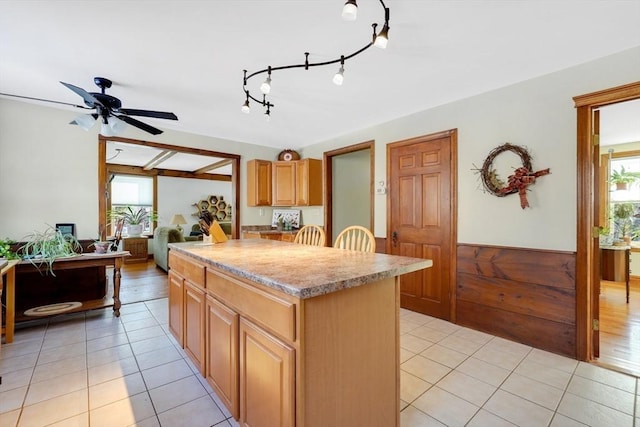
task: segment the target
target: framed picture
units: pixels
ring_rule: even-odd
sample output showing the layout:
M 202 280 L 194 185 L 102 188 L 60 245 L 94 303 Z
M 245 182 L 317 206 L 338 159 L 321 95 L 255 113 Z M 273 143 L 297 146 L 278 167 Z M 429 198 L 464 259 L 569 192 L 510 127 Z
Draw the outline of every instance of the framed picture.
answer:
M 76 234 L 76 224 L 74 223 L 56 223 L 56 230 L 58 230 L 64 235 L 72 235 L 73 237 L 77 237 Z

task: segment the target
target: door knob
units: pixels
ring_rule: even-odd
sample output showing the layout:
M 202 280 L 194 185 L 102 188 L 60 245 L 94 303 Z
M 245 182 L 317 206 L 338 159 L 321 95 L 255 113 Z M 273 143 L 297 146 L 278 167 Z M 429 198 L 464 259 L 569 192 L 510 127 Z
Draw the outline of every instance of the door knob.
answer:
M 398 238 L 398 234 L 397 231 L 393 231 L 392 234 L 392 243 L 395 248 L 397 245 Z

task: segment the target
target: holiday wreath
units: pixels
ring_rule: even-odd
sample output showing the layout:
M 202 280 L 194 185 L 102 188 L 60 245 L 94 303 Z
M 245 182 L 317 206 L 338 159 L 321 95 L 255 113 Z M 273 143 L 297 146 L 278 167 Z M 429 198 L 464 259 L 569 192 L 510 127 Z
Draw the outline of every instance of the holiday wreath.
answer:
M 530 206 L 526 195 L 527 187 L 535 183 L 536 178 L 551 173 L 549 168 L 535 172 L 532 171 L 531 157 L 526 148 L 508 143 L 506 143 L 493 149 L 486 158 L 481 169 L 479 170 L 485 190 L 494 195 L 499 197 L 503 197 L 510 194 L 518 193 L 520 198 L 520 204 L 522 209 Z M 493 165 L 495 158 L 505 152 L 512 152 L 521 158 L 522 166 L 515 169 L 514 173 L 508 177 L 506 184 L 499 176 Z

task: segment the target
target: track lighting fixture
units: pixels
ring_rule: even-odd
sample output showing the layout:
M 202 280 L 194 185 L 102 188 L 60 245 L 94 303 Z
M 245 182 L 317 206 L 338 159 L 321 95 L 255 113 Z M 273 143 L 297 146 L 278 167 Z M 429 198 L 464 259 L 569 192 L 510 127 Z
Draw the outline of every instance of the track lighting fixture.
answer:
M 379 48 L 384 49 L 387 47 L 389 26 L 388 24 L 389 18 L 389 9 L 385 9 L 385 23 L 382 29 L 379 34 L 375 37 L 374 41 L 374 45 Z
M 268 76 L 265 80 L 260 87 L 261 92 L 264 94 L 269 94 L 271 89 L 271 68 L 270 66 L 268 72 Z
M 346 21 L 352 21 L 356 20 L 357 16 L 357 5 L 356 0 L 348 0 L 345 4 L 343 8 L 342 14 L 342 18 Z
M 265 121 L 268 122 L 270 121 L 270 106 L 271 105 L 267 104 L 267 109 L 264 114 Z
M 249 94 L 246 90 L 246 99 L 244 103 L 241 108 L 241 111 L 246 114 L 249 114 L 251 110 L 250 108 L 249 101 Z
M 309 62 L 309 52 L 305 52 L 305 61 L 301 64 L 287 65 L 274 67 L 270 66 L 266 68 L 247 75 L 247 70 L 244 70 L 243 85 L 243 89 L 246 95 L 246 99 L 240 110 L 245 113 L 250 113 L 249 101 L 252 100 L 266 108 L 264 116 L 267 121 L 270 119 L 270 108 L 275 106 L 266 100 L 266 95 L 270 94 L 271 86 L 271 77 L 272 71 L 276 71 L 295 68 L 303 68 L 307 70 L 311 67 L 330 65 L 340 63 L 340 67 L 337 73 L 333 77 L 333 82 L 337 85 L 341 85 L 344 80 L 344 62 L 363 52 L 373 45 L 382 49 L 386 48 L 388 41 L 389 19 L 390 13 L 383 0 L 379 1 L 385 13 L 385 20 L 382 29 L 380 33 L 376 33 L 377 24 L 372 24 L 373 29 L 373 33 L 368 44 L 356 51 L 348 55 L 343 55 L 337 59 L 321 62 Z M 267 77 L 260 86 L 260 90 L 263 95 L 262 100 L 252 96 L 247 86 L 248 80 L 263 73 L 267 73 Z M 352 21 L 356 19 L 358 6 L 355 0 L 347 0 L 343 8 L 342 15 L 344 20 Z
M 342 85 L 344 78 L 344 56 L 342 56 L 341 59 L 341 65 L 338 72 L 333 76 L 333 83 L 339 86 Z

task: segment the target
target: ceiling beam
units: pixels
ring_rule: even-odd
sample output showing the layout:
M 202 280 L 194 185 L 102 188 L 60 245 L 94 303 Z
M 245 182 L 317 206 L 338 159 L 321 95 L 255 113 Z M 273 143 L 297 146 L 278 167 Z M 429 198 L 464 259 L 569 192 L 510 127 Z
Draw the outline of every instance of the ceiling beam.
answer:
M 212 174 L 195 174 L 191 172 L 167 169 L 160 169 L 158 168 L 150 170 L 146 170 L 141 167 L 135 166 L 118 165 L 112 164 L 107 164 L 107 174 L 111 173 L 118 174 L 133 175 L 156 176 L 176 177 L 183 178 L 187 178 L 232 182 L 232 175 Z
M 176 151 L 162 151 L 143 167 L 144 170 L 150 170 L 154 168 L 161 163 L 165 161 L 177 153 Z
M 226 159 L 211 164 L 198 169 L 192 172 L 195 174 L 200 174 L 226 166 L 232 164 L 233 160 L 231 159 Z

